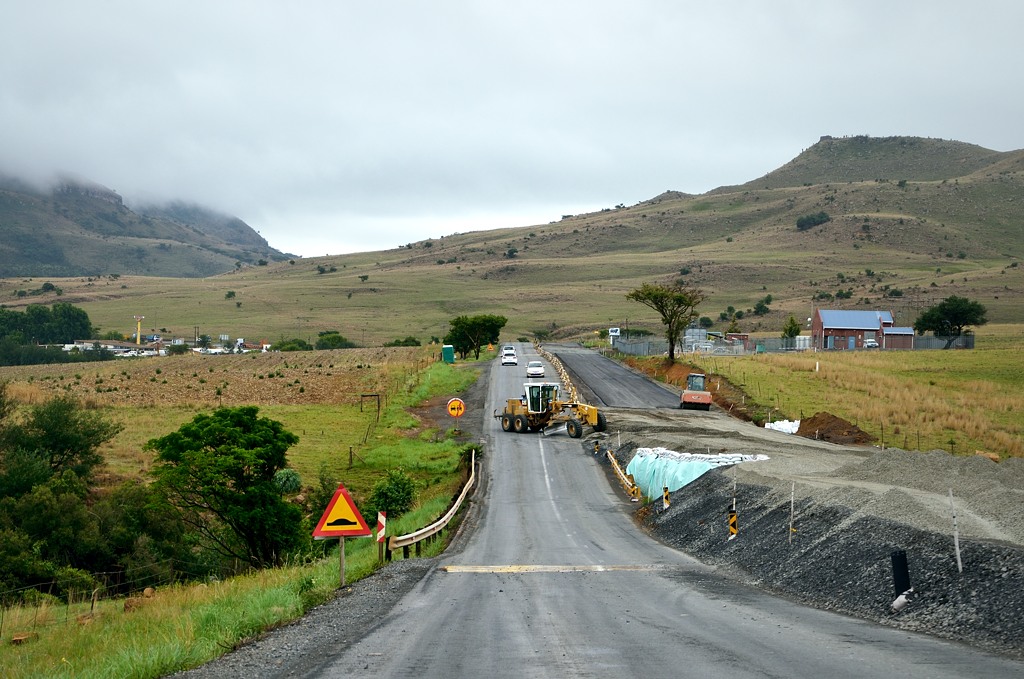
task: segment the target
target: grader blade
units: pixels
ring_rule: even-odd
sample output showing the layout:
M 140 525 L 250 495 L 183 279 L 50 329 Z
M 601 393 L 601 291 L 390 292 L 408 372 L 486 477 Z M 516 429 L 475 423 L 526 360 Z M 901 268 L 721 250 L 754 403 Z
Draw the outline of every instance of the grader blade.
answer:
M 565 422 L 559 422 L 554 424 L 545 427 L 542 431 L 542 435 L 546 436 L 566 431 L 567 423 Z

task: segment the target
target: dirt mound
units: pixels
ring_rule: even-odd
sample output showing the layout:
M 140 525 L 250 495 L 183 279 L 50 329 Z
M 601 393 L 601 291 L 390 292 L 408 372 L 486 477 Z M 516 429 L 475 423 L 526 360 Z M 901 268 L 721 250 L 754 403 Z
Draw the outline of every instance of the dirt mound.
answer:
M 853 444 L 867 444 L 872 442 L 875 438 L 855 425 L 843 419 L 826 412 L 819 412 L 809 418 L 801 420 L 797 434 L 809 438 L 827 441 L 832 443 L 848 445 Z

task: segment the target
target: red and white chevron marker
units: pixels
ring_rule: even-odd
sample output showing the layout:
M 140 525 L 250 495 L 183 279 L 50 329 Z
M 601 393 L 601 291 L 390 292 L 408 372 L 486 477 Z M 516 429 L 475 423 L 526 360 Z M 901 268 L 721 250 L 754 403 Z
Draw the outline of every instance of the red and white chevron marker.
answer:
M 386 512 L 380 511 L 379 510 L 377 520 L 377 534 L 376 538 L 377 542 L 383 542 L 385 538 L 386 516 Z

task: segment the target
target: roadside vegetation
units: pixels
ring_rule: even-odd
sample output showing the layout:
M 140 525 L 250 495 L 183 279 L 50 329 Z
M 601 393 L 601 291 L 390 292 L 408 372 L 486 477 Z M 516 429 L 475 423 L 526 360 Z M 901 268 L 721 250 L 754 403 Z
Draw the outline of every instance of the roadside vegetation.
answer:
M 258 548 L 254 566 L 280 562 L 283 567 L 251 569 L 242 557 L 230 569 L 206 568 L 199 583 L 191 583 L 185 569 L 127 587 L 111 587 L 102 573 L 87 572 L 53 552 L 54 567 L 75 570 L 76 580 L 66 578 L 62 586 L 8 591 L 0 622 L 0 675 L 7 677 L 65 676 L 88 677 L 156 677 L 209 660 L 262 631 L 299 617 L 305 610 L 333 596 L 339 583 L 337 541 L 312 541 L 310 531 L 340 481 L 345 484 L 372 526 L 377 508 L 389 510 L 389 534 L 404 534 L 428 524 L 444 513 L 463 482 L 470 443 L 417 414 L 416 406 L 460 393 L 478 377 L 473 363 L 452 366 L 431 359 L 431 348 L 389 349 L 388 361 L 369 370 L 375 351 L 346 350 L 360 355 L 347 370 L 340 367 L 345 352 L 318 352 L 317 359 L 339 361 L 322 379 L 348 391 L 338 403 L 278 403 L 258 408 L 272 449 L 287 448 L 286 466 L 271 475 L 288 507 L 303 514 L 299 541 Z M 76 517 L 86 517 L 125 484 L 149 489 L 150 470 L 165 468 L 185 448 L 178 434 L 188 423 L 217 424 L 216 414 L 230 414 L 246 427 L 253 408 L 189 403 L 190 393 L 177 387 L 139 379 L 151 393 L 166 391 L 156 402 L 179 400 L 166 410 L 151 403 L 91 402 L 82 411 L 89 422 L 110 422 L 97 433 L 109 442 L 94 447 L 102 456 L 82 493 L 63 495 Z M 36 366 L 30 377 L 21 368 L 7 390 L 15 402 L 8 414 L 17 421 L 52 402 L 70 403 L 73 396 L 63 389 L 39 388 L 44 375 L 70 366 Z M 238 369 L 222 376 L 233 385 L 236 398 L 265 389 L 295 393 L 285 379 L 275 377 L 267 387 L 268 362 L 280 360 L 278 355 L 250 357 L 205 357 L 206 366 L 221 369 L 233 358 Z M 345 540 L 347 583 L 373 572 L 377 561 L 377 544 L 371 538 Z M 131 360 L 133 368 L 165 374 L 178 358 Z M 380 397 L 380 409 L 360 397 L 363 387 Z M 331 432 L 347 435 L 353 450 L 331 441 Z M 442 548 L 441 541 L 426 546 L 428 555 Z M 117 524 L 107 524 L 108 533 L 124 532 Z M 151 585 L 156 590 L 143 595 L 142 586 Z M 16 400 L 21 394 L 29 397 L 27 404 Z M 270 485 L 260 492 L 275 494 Z

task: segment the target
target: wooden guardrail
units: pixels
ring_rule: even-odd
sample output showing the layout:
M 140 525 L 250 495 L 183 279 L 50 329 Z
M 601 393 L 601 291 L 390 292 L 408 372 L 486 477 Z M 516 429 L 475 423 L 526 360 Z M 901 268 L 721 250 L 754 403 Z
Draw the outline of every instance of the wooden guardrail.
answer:
M 438 520 L 431 524 L 412 533 L 401 536 L 391 536 L 388 541 L 388 556 L 390 560 L 390 552 L 399 548 L 403 548 L 403 558 L 409 558 L 409 547 L 415 545 L 416 556 L 420 555 L 421 551 L 420 542 L 425 539 L 434 536 L 445 528 L 460 508 L 469 491 L 474 486 L 476 473 L 475 457 L 476 453 L 475 448 L 471 454 L 470 475 L 457 500 L 447 512 Z

